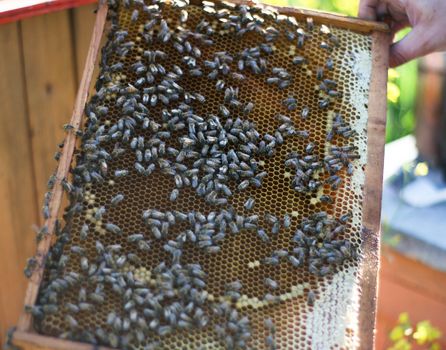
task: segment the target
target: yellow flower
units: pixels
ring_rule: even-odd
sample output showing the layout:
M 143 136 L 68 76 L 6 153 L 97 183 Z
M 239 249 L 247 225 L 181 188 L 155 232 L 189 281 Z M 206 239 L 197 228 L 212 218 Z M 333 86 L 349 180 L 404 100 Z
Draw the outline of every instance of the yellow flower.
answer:
M 440 338 L 441 337 L 441 333 L 438 328 L 433 327 L 429 321 L 425 320 L 418 323 L 416 328 L 416 332 L 413 334 L 413 338 L 416 340 L 419 345 L 422 345 L 428 342 L 432 342 Z
M 398 323 L 403 324 L 410 323 L 409 320 L 409 316 L 407 312 L 404 312 L 399 315 Z
M 388 79 L 392 81 L 396 79 L 400 76 L 398 71 L 396 69 L 392 68 L 391 67 L 388 71 Z
M 429 171 L 429 168 L 426 162 L 421 162 L 417 164 L 414 170 L 414 174 L 417 176 L 424 176 L 428 175 Z
M 390 334 L 390 339 L 394 342 L 395 342 L 403 338 L 404 336 L 404 329 L 400 326 L 398 326 L 393 329 L 392 330 Z
M 388 82 L 387 85 L 387 96 L 388 100 L 392 102 L 392 103 L 396 103 L 398 100 L 400 96 L 400 90 L 398 86 L 394 83 L 392 82 Z

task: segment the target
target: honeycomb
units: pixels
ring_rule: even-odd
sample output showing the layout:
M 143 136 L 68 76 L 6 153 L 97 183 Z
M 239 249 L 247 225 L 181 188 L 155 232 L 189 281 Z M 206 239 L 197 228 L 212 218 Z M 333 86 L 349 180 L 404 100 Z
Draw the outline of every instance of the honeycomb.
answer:
M 364 174 L 367 150 L 367 106 L 371 69 L 371 36 L 318 24 L 316 20 L 297 21 L 266 7 L 204 1 L 199 3 L 134 1 L 110 2 L 109 19 L 111 23 L 103 49 L 95 94 L 86 105 L 86 121 L 81 132 L 67 128 L 68 132 L 77 132 L 80 139 L 69 181 L 64 184 L 70 201 L 50 252 L 37 302 L 33 310 L 35 329 L 41 334 L 114 347 L 134 349 L 350 349 L 358 347 L 359 276 L 362 262 L 361 232 Z M 253 153 L 244 161 L 249 165 L 227 179 L 223 175 L 217 195 L 204 196 L 193 182 L 202 180 L 203 172 L 187 184 L 170 170 L 175 163 L 213 175 L 212 160 L 200 155 L 205 145 L 214 142 L 213 131 L 238 118 L 241 122 L 232 128 L 260 135 L 217 145 L 228 158 L 231 146 L 241 158 L 250 146 Z M 317 256 L 326 242 L 351 247 L 347 259 L 313 268 L 310 257 L 298 258 L 296 233 L 317 225 L 316 216 L 326 214 L 326 223 L 310 232 L 328 232 L 343 223 L 334 237 L 313 240 L 311 249 Z M 231 216 L 229 227 L 220 228 L 221 235 L 212 242 L 188 235 L 199 224 L 208 229 L 219 214 Z M 302 167 L 286 160 L 306 157 L 322 163 L 299 188 L 294 174 Z M 330 172 L 324 166 L 342 146 L 352 154 L 337 171 Z M 190 128 L 200 125 L 209 132 L 201 145 L 190 139 Z M 173 98 L 168 89 L 179 91 L 176 86 L 157 88 L 168 71 L 182 91 Z M 251 145 L 272 137 L 276 142 L 265 152 L 253 152 Z M 182 109 L 194 121 L 175 126 L 175 110 Z M 139 113 L 124 104 L 133 97 L 143 106 Z M 172 149 L 195 149 L 180 160 Z M 185 213 L 187 218 L 168 218 L 168 213 Z M 291 262 L 290 253 L 301 260 L 294 266 Z M 99 161 L 96 152 L 99 146 L 105 160 Z M 147 162 L 143 150 L 152 148 Z M 234 228 L 234 222 L 243 222 L 242 228 Z M 189 41 L 181 48 L 174 43 Z M 283 143 L 276 133 L 282 129 Z M 263 44 L 265 49 L 250 50 Z M 245 56 L 245 67 L 238 66 Z M 201 165 L 193 164 L 200 159 L 205 159 Z M 320 86 L 332 84 L 332 90 Z M 262 240 L 259 230 L 268 236 Z

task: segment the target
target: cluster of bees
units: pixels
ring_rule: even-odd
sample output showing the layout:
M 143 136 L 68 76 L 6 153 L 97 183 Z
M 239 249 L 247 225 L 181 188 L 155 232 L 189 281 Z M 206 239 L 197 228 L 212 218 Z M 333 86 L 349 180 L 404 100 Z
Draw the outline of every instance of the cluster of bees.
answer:
M 231 205 L 232 197 L 250 189 L 262 190 L 262 184 L 268 176 L 262 165 L 289 139 L 296 138 L 307 143 L 303 152 L 292 151 L 285 160 L 284 169 L 293 170 L 290 186 L 299 194 L 314 193 L 322 203 L 333 203 L 333 198 L 319 192 L 326 183 L 334 190 L 341 186 L 342 174 L 352 175 L 354 160 L 359 157 L 353 146 L 331 146 L 323 160 L 315 153 L 316 144 L 308 141 L 309 131 L 296 128 L 294 119 L 280 113 L 271 120 L 278 125 L 272 133 L 261 133 L 249 118 L 257 110 L 253 101 L 242 101 L 238 84 L 255 76 L 264 80 L 269 88 L 285 92 L 295 78 L 286 68 L 269 66 L 268 58 L 275 54 L 274 42 L 283 35 L 301 50 L 316 28 L 311 18 L 302 26 L 295 19 L 261 7 L 204 1 L 199 5 L 190 5 L 187 0 L 176 0 L 168 4 L 163 0 L 125 0 L 121 2 L 109 0 L 111 27 L 107 42 L 103 48 L 95 94 L 85 108 L 87 120 L 83 130 L 65 129 L 81 137 L 81 145 L 72 174 L 72 182 L 60 178 L 71 202 L 64 214 L 65 226 L 55 225 L 57 239 L 48 256 L 45 276 L 36 305 L 28 308 L 38 324 L 51 315 L 61 313 L 67 330 L 58 337 L 123 348 L 145 343 L 145 349 L 162 348 L 162 341 L 146 342 L 155 335 L 160 339 L 181 330 L 213 328 L 218 339 L 228 349 L 248 349 L 252 333 L 249 318 L 240 313 L 234 305 L 242 297 L 243 285 L 239 281 L 227 282 L 223 297 L 215 298 L 206 289 L 209 276 L 198 263 L 183 263 L 184 253 L 192 244 L 205 254 L 220 254 L 222 242 L 230 235 L 254 233 L 262 243 L 269 244 L 278 234 L 290 230 L 292 216 L 277 217 L 271 213 L 256 215 L 256 199 L 249 197 L 244 203 L 245 213 L 238 213 Z M 175 204 L 187 188 L 214 210 L 207 212 L 148 208 L 139 214 L 146 232 L 127 232 L 117 224 L 107 220 L 107 212 L 125 206 L 127 196 L 118 192 L 106 203 L 88 213 L 79 232 L 72 232 L 72 219 L 85 213 L 85 200 L 94 202 L 93 196 L 85 192 L 93 186 L 121 182 L 135 175 L 150 178 L 156 172 L 171 178 L 174 184 L 167 199 Z M 338 239 L 349 225 L 350 214 L 336 218 L 321 210 L 303 220 L 295 232 L 290 234 L 292 249 L 277 249 L 259 263 L 274 266 L 284 264 L 303 269 L 318 277 L 329 275 L 346 261 L 357 258 L 357 252 L 348 239 Z M 222 98 L 217 114 L 200 115 L 195 107 L 205 108 L 207 101 L 206 96 L 184 88 L 184 80 L 202 78 L 213 81 Z M 329 57 L 325 67 L 319 67 L 316 72 L 320 94 L 318 108 L 325 110 L 342 95 L 337 89 L 337 82 L 327 78 L 324 70 L 333 70 L 333 60 Z M 106 302 L 106 291 L 111 291 L 123 302 L 108 313 L 105 322 L 93 329 L 84 327 L 80 319 L 85 312 L 92 312 Z M 239 40 L 245 36 L 256 37 L 259 43 L 236 54 L 213 48 L 213 38 L 221 33 L 230 36 L 230 40 Z M 152 268 L 137 273 L 128 266 L 142 266 L 144 254 L 150 254 L 153 241 L 161 241 L 169 259 Z M 327 142 L 339 137 L 347 139 L 355 134 L 340 114 L 335 114 Z M 128 32 L 119 26 L 122 13 L 129 13 L 131 22 L 140 23 L 138 38 L 146 48 L 134 53 L 138 43 L 128 39 Z M 330 51 L 339 46 L 339 39 L 325 26 L 318 28 L 325 37 L 319 48 Z M 276 349 L 276 327 L 270 318 L 263 321 L 266 330 L 265 349 Z M 269 304 L 281 301 L 275 293 L 280 283 L 267 276 L 263 282 L 269 292 L 264 297 Z M 160 49 L 151 49 L 152 44 L 172 46 L 183 57 L 179 62 L 172 61 L 168 54 Z M 190 19 L 188 8 L 201 8 L 203 15 L 196 26 L 187 26 Z M 129 247 L 118 244 L 105 245 L 101 242 L 103 235 L 124 237 Z M 298 97 L 288 95 L 282 104 L 289 112 L 298 110 Z M 50 177 L 43 215 L 49 217 L 48 205 L 56 178 Z M 303 122 L 313 114 L 308 105 L 297 112 Z M 124 158 L 133 158 L 132 166 L 116 168 L 115 161 Z M 299 67 L 308 63 L 304 56 L 293 56 L 290 62 Z M 65 300 L 64 296 L 71 289 L 79 290 L 76 300 Z M 307 293 L 308 305 L 313 306 L 317 295 L 311 290 Z M 94 252 L 87 250 L 82 243 L 88 240 L 94 240 Z M 36 264 L 32 257 L 25 272 L 30 275 Z M 166 8 L 178 17 L 173 20 L 163 15 Z M 265 18 L 274 19 L 277 26 L 264 26 Z M 65 247 L 76 234 L 78 244 Z M 44 226 L 37 237 L 49 234 Z M 67 266 L 80 266 L 76 272 Z M 69 265 L 76 257 L 80 263 Z M 154 108 L 161 108 L 161 113 L 154 113 Z M 111 121 L 110 114 L 119 116 Z M 212 54 L 204 56 L 203 49 Z

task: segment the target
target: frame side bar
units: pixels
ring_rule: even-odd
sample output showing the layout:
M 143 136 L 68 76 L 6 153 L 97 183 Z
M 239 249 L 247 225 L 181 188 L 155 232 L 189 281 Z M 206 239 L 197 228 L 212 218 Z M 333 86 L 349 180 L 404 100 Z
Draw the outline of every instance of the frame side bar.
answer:
M 40 285 L 43 276 L 46 258 L 51 244 L 56 219 L 57 219 L 63 196 L 63 189 L 61 183 L 62 179 L 67 175 L 71 164 L 76 142 L 75 130 L 78 130 L 81 124 L 84 108 L 86 102 L 94 68 L 100 45 L 106 21 L 108 8 L 106 2 L 102 0 L 99 4 L 96 20 L 83 74 L 78 91 L 70 123 L 73 127 L 73 130 L 69 131 L 65 138 L 63 152 L 57 169 L 56 176 L 57 180 L 54 187 L 52 197 L 49 206 L 50 216 L 45 222 L 50 234 L 46 235 L 37 246 L 36 258 L 38 264 L 29 281 L 25 296 L 24 305 L 34 306 Z M 31 328 L 31 314 L 23 312 L 19 319 L 17 327 L 19 331 L 29 331 Z
M 328 25 L 328 26 L 332 25 L 338 28 L 347 29 L 361 33 L 371 33 L 376 31 L 381 32 L 389 32 L 389 28 L 388 25 L 382 22 L 378 22 L 351 17 L 336 13 L 297 8 L 287 7 L 281 7 L 280 9 L 281 13 L 294 17 L 300 20 L 304 20 L 308 17 L 312 17 L 314 19 L 315 23 Z
M 83 343 L 51 337 L 41 335 L 32 333 L 17 331 L 13 335 L 13 344 L 25 350 L 68 350 L 66 349 L 75 350 L 114 350 L 108 347 L 99 346 L 92 344 Z
M 268 9 L 272 9 L 288 16 L 294 17 L 299 20 L 304 20 L 308 17 L 312 17 L 315 23 L 320 24 L 331 25 L 343 29 L 351 30 L 355 32 L 367 34 L 377 31 L 386 33 L 390 32 L 389 27 L 386 23 L 367 20 L 348 16 L 337 13 L 333 13 L 324 11 L 304 9 L 300 8 L 276 6 L 267 4 L 263 4 L 253 0 L 229 0 L 229 1 L 238 5 L 242 5 L 243 4 Z M 202 0 L 191 0 L 191 4 L 196 5 L 200 5 Z M 220 3 L 225 0 L 215 0 L 215 2 Z
M 388 60 L 389 56 L 390 34 L 375 31 L 372 35 L 372 71 L 368 103 L 368 120 L 367 131 L 368 135 L 367 146 L 367 162 L 365 173 L 363 223 L 361 235 L 363 241 L 362 248 L 364 253 L 360 279 L 361 294 L 359 316 L 359 329 L 360 349 L 367 350 L 374 350 L 378 279 L 380 251 L 380 224 L 382 189 L 386 118 L 387 78 Z

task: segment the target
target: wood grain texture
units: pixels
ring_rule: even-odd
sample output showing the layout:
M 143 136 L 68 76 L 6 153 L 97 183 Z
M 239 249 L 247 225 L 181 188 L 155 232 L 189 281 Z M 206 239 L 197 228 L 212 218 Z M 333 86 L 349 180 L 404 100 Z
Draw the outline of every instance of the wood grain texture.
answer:
M 70 30 L 69 16 L 67 11 L 63 11 L 29 19 L 21 22 L 25 71 L 32 144 L 35 162 L 35 173 L 37 185 L 37 193 L 39 200 L 43 198 L 46 188 L 47 181 L 56 166 L 53 156 L 57 148 L 57 144 L 63 140 L 64 136 L 63 125 L 68 119 L 72 111 L 76 85 L 74 56 L 72 49 Z
M 13 335 L 13 344 L 23 350 L 112 350 L 111 348 L 76 342 L 49 337 L 44 336 L 33 333 L 22 332 L 17 330 Z
M 46 14 L 46 13 L 58 11 L 72 7 L 78 6 L 95 2 L 95 0 L 29 0 L 25 1 L 9 0 L 0 0 L 0 24 L 6 23 L 34 16 Z
M 96 16 L 94 11 L 97 9 L 97 3 L 79 7 L 71 10 L 73 23 L 73 28 L 74 48 L 76 61 L 77 81 L 80 83 L 85 64 L 86 59 L 93 30 Z M 96 76 L 95 71 L 92 76 Z
M 378 322 L 377 332 L 376 349 L 386 349 L 391 345 L 387 335 L 396 324 L 400 313 L 407 311 L 413 324 L 427 319 L 436 327 L 443 331 L 443 336 L 440 342 L 443 349 L 446 345 L 446 338 L 444 332 L 446 328 L 446 273 L 431 268 L 417 261 L 402 255 L 391 248 L 384 245 L 382 250 L 378 304 L 377 317 Z
M 385 32 L 389 32 L 389 28 L 387 24 L 381 22 L 359 19 L 361 18 L 351 17 L 337 13 L 333 13 L 321 11 L 290 7 L 282 7 L 266 4 L 259 4 L 258 2 L 250 0 L 229 0 L 233 3 L 238 4 L 259 5 L 266 8 L 279 9 L 282 14 L 294 17 L 299 20 L 306 20 L 307 17 L 312 17 L 315 23 L 338 27 L 339 28 L 351 30 L 360 33 L 371 33 L 374 31 Z M 190 4 L 200 4 L 202 0 L 192 0 Z
M 360 349 L 374 349 L 375 328 L 376 320 L 377 291 L 380 249 L 380 222 L 385 136 L 386 116 L 388 55 L 390 42 L 390 35 L 383 32 L 373 32 L 372 37 L 372 70 L 368 103 L 367 148 L 367 163 L 365 171 L 365 180 L 363 198 L 363 228 L 362 235 L 363 266 L 360 277 L 361 297 L 360 301 L 359 326 Z
M 26 305 L 34 305 L 44 270 L 46 257 L 51 243 L 55 222 L 61 206 L 63 191 L 60 181 L 67 175 L 72 159 L 75 147 L 76 139 L 74 132 L 69 132 L 66 137 L 62 155 L 56 173 L 57 178 L 50 204 L 50 218 L 45 222 L 51 234 L 46 236 L 38 245 L 36 257 L 39 265 L 35 270 L 29 281 L 24 303 Z M 87 62 L 78 91 L 70 124 L 77 130 L 81 125 L 84 108 L 88 95 L 88 91 L 92 77 L 92 75 L 98 53 L 102 35 L 106 20 L 107 11 L 107 7 L 104 3 L 99 9 L 86 61 Z M 19 331 L 30 331 L 32 326 L 30 313 L 22 313 L 18 325 Z
M 0 343 L 3 343 L 3 338 L 8 328 L 15 324 L 23 307 L 23 299 L 26 283 L 23 270 L 27 258 L 35 252 L 34 235 L 30 226 L 37 220 L 37 201 L 34 189 L 33 166 L 26 111 L 24 75 L 21 63 L 20 32 L 16 22 L 0 26 L 0 52 L 4 53 L 0 61 L 0 104 L 1 108 L 0 119 L 0 218 L 1 225 L 0 240 L 0 274 L 2 281 L 2 289 L 0 295 Z
M 442 271 L 437 270 L 409 257 L 403 255 L 390 247 L 383 245 L 381 258 L 382 268 L 380 272 L 380 278 L 394 281 L 399 284 L 403 285 L 407 288 L 421 293 L 427 297 L 438 301 L 446 306 L 446 274 Z M 446 329 L 446 316 L 444 319 L 444 326 L 442 329 Z M 429 312 L 424 315 L 434 314 L 436 312 Z M 421 307 L 422 303 L 416 306 Z M 383 295 L 380 290 L 379 295 Z M 445 312 L 442 317 L 446 314 Z
M 384 23 L 365 20 L 334 13 L 296 8 L 288 7 L 281 7 L 280 9 L 281 13 L 294 17 L 299 20 L 306 20 L 307 17 L 313 17 L 314 23 L 323 24 L 336 27 L 338 28 L 347 29 L 360 33 L 370 33 L 374 31 L 387 32 L 389 31 L 388 26 Z

